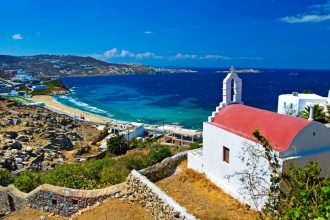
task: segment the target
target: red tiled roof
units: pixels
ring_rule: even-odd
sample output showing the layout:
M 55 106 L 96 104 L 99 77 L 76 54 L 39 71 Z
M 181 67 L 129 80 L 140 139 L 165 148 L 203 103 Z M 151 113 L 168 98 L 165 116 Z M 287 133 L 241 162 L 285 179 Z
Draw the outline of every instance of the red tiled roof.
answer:
M 276 113 L 251 107 L 239 104 L 233 104 L 225 107 L 218 112 L 210 124 L 221 128 L 253 141 L 257 141 L 253 135 L 254 129 L 259 129 L 260 133 L 267 139 L 274 148 L 274 150 L 280 151 L 284 151 L 289 148 L 290 144 L 299 132 L 305 127 L 313 122 L 303 119 Z

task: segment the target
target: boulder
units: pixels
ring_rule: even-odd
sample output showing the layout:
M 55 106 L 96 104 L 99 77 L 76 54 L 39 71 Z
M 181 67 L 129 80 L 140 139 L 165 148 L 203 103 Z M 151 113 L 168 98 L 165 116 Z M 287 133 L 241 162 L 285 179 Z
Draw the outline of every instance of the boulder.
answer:
M 75 154 L 75 156 L 79 156 L 85 154 L 86 153 L 90 153 L 88 152 L 92 149 L 91 148 L 88 144 L 87 146 L 82 146 L 84 147 L 79 148 Z
M 5 132 L 5 135 L 3 135 L 7 138 L 12 139 L 16 139 L 18 137 L 18 133 L 14 131 L 9 131 Z

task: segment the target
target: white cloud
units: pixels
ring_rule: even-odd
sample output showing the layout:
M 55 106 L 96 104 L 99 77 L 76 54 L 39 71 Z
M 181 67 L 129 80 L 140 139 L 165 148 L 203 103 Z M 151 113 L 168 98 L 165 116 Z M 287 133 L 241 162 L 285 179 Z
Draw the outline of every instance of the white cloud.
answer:
M 144 59 L 149 58 L 156 59 L 160 59 L 164 57 L 160 56 L 159 56 L 154 53 L 150 52 L 136 53 L 131 52 L 127 50 L 123 50 L 119 51 L 117 48 L 113 48 L 111 49 L 106 51 L 102 54 L 93 54 L 92 56 L 99 59 L 103 59 L 105 60 L 113 58 L 125 58 Z
M 287 16 L 279 19 L 283 21 L 281 22 L 294 24 L 295 23 L 315 23 L 322 22 L 330 20 L 330 0 L 328 0 L 326 3 L 322 4 L 313 5 L 309 7 L 307 12 L 292 16 Z
M 206 55 L 199 58 L 204 59 L 219 60 L 219 59 L 222 60 L 228 60 L 232 59 L 231 57 L 219 55 L 212 54 L 208 54 L 210 55 Z
M 105 60 L 114 59 L 135 59 L 139 60 L 144 59 L 160 59 L 172 61 L 177 60 L 259 60 L 262 58 L 258 57 L 248 57 L 244 56 L 238 57 L 233 57 L 225 56 L 217 54 L 199 55 L 196 54 L 178 53 L 176 55 L 170 56 L 166 56 L 158 55 L 152 52 L 150 52 L 134 53 L 128 50 L 118 50 L 117 48 L 113 48 L 109 50 L 108 50 L 101 54 L 92 54 L 91 56 L 97 59 Z
M 169 57 L 169 59 L 194 59 L 198 58 L 198 56 L 194 54 L 185 54 L 179 53 L 174 56 Z
M 313 23 L 320 22 L 328 20 L 330 20 L 330 14 L 328 15 L 307 15 L 289 16 L 279 19 L 283 22 L 288 23 L 306 23 L 308 22 Z
M 15 40 L 22 40 L 23 38 L 21 34 L 14 34 L 13 36 L 12 34 L 12 39 Z
M 155 32 L 149 31 L 145 31 L 144 34 L 149 35 L 153 34 Z

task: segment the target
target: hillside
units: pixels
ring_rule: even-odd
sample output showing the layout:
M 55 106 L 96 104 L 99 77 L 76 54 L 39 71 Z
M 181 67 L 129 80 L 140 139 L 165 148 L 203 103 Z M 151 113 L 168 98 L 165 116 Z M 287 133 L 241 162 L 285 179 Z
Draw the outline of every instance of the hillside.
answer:
M 10 78 L 15 74 L 17 69 L 23 69 L 34 76 L 40 78 L 45 78 L 61 76 L 82 76 L 105 75 L 122 74 L 145 73 L 157 73 L 164 72 L 183 71 L 185 70 L 162 69 L 158 69 L 138 64 L 117 64 L 101 61 L 91 57 L 85 57 L 69 55 L 46 55 L 24 56 L 18 56 L 0 55 L 0 76 L 4 78 Z

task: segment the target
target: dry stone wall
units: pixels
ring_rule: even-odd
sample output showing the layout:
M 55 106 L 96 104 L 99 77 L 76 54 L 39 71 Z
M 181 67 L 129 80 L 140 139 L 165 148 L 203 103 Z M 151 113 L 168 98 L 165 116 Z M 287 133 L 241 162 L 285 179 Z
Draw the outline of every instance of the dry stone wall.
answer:
M 133 170 L 128 177 L 126 183 L 119 184 L 102 189 L 92 190 L 82 190 L 72 189 L 45 184 L 38 187 L 29 193 L 24 193 L 20 191 L 12 185 L 5 187 L 0 187 L 0 217 L 11 211 L 20 210 L 28 207 L 42 210 L 67 217 L 71 216 L 81 210 L 91 206 L 98 202 L 101 202 L 107 199 L 123 197 L 127 198 L 129 201 L 138 203 L 147 209 L 158 219 L 196 219 L 193 215 L 189 214 L 186 209 L 182 207 L 160 189 L 153 183 L 167 177 L 175 172 L 176 168 L 179 163 L 187 158 L 187 152 L 183 152 L 165 159 L 161 162 L 145 169 L 138 171 Z
M 197 218 L 187 212 L 185 208 L 182 207 L 177 203 L 170 197 L 144 176 L 137 171 L 133 170 L 127 179 L 128 188 L 127 191 L 127 195 L 130 202 L 138 203 L 150 211 L 153 216 L 160 220 L 185 219 L 193 220 Z
M 153 182 L 155 182 L 167 177 L 174 173 L 179 163 L 187 158 L 187 151 L 185 151 L 168 158 L 166 158 L 161 162 L 154 165 L 141 170 L 139 172 Z
M 124 183 L 116 185 L 107 188 L 94 190 L 81 190 L 71 189 L 44 184 L 27 194 L 20 191 L 13 186 L 4 187 L 0 188 L 0 203 L 1 207 L 0 212 L 0 216 L 5 214 L 8 212 L 22 209 L 30 207 L 50 212 L 67 217 L 72 215 L 80 210 L 106 199 L 117 198 L 121 197 L 121 192 L 126 188 Z

